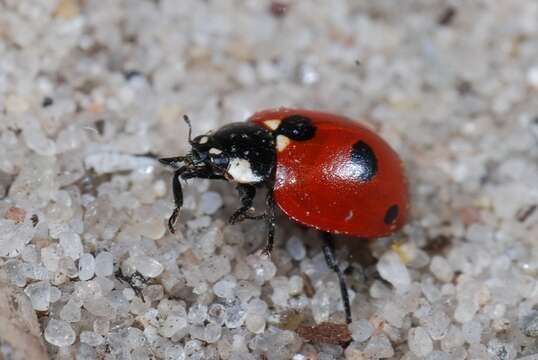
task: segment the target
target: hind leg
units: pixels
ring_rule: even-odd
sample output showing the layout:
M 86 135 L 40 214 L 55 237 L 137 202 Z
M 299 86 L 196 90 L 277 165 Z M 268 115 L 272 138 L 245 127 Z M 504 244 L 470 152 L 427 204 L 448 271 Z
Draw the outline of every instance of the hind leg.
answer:
M 269 257 L 273 249 L 276 223 L 276 205 L 274 199 L 273 192 L 270 190 L 268 190 L 266 201 L 266 209 L 265 213 L 263 217 L 265 221 L 267 230 L 267 237 L 266 244 L 262 252 Z
M 338 265 L 335 255 L 334 250 L 334 240 L 331 234 L 323 232 L 325 233 L 322 233 L 323 243 L 322 247 L 326 262 L 329 268 L 334 271 L 337 275 L 339 282 L 342 300 L 343 301 L 346 317 L 346 321 L 348 324 L 352 321 L 350 305 L 348 290 L 344 277 L 343 273 Z

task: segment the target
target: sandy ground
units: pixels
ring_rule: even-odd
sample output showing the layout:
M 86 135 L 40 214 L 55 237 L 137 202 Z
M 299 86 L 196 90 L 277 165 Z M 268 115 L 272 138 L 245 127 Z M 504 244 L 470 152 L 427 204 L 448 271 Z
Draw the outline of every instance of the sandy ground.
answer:
M 0 271 L 2 316 L 20 329 L 31 329 L 27 340 L 0 326 L 0 351 L 5 358 L 26 359 L 29 353 L 60 359 L 431 359 L 538 359 L 538 310 L 538 210 L 538 2 L 526 0 L 474 1 L 263 1 L 139 0 L 0 0 Z M 185 184 L 185 204 L 175 236 L 164 225 L 173 208 L 169 171 L 141 154 L 178 155 L 188 151 L 187 129 L 180 116 L 189 114 L 196 136 L 230 122 L 241 121 L 258 110 L 281 106 L 301 107 L 338 113 L 363 122 L 383 136 L 401 155 L 407 171 L 412 199 L 410 223 L 394 236 L 369 242 L 342 237 L 336 251 L 351 290 L 353 321 L 348 330 L 340 325 L 345 321 L 336 278 L 325 266 L 317 234 L 281 216 L 272 261 L 255 253 L 264 243 L 264 225 L 249 221 L 232 227 L 226 220 L 239 203 L 232 185 L 201 180 Z

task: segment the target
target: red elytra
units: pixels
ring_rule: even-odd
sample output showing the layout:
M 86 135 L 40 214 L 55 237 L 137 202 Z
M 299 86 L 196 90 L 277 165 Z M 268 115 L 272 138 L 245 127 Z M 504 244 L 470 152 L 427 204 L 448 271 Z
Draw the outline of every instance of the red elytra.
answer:
M 282 139 L 282 144 L 276 155 L 275 183 L 273 188 L 276 204 L 287 216 L 304 225 L 328 232 L 369 238 L 386 236 L 403 226 L 406 221 L 408 210 L 408 194 L 407 183 L 401 160 L 395 151 L 378 135 L 363 125 L 344 117 L 328 113 L 298 109 L 281 108 L 274 110 L 266 110 L 253 115 L 247 120 L 270 129 L 277 123 L 290 116 L 301 116 L 310 120 L 315 128 L 315 135 L 307 140 Z

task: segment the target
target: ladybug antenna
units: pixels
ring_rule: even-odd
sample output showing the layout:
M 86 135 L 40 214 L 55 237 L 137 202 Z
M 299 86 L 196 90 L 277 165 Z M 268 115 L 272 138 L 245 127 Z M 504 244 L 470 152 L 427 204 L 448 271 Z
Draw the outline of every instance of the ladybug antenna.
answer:
M 186 123 L 189 129 L 188 136 L 188 140 L 189 144 L 193 145 L 192 136 L 192 126 L 189 117 L 187 115 L 183 115 L 183 119 Z

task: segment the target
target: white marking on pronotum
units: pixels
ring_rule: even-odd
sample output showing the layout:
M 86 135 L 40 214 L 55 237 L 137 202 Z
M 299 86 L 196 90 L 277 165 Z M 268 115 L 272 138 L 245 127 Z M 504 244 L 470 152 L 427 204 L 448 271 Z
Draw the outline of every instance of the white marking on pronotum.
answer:
M 252 170 L 250 162 L 247 160 L 238 158 L 234 158 L 230 160 L 229 165 L 227 170 L 228 174 L 232 176 L 234 180 L 239 183 L 253 183 L 261 181 L 263 178 L 255 174 Z
M 290 139 L 287 137 L 283 135 L 278 135 L 276 139 L 276 147 L 279 152 L 283 151 L 289 144 L 290 143 Z
M 217 148 L 212 148 L 209 150 L 209 154 L 212 154 L 217 155 L 222 153 L 222 150 L 221 150 Z
M 269 128 L 272 130 L 276 130 L 279 126 L 281 122 L 282 121 L 277 119 L 275 120 L 268 120 L 264 121 L 264 124 Z
M 199 139 L 199 144 L 204 144 L 208 142 L 208 137 L 206 136 L 204 136 Z

